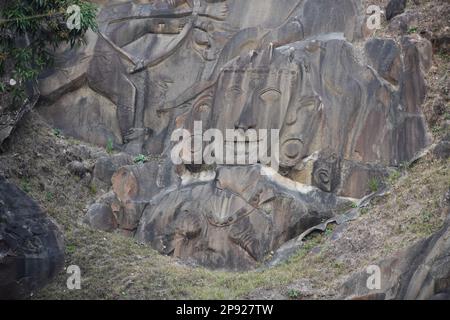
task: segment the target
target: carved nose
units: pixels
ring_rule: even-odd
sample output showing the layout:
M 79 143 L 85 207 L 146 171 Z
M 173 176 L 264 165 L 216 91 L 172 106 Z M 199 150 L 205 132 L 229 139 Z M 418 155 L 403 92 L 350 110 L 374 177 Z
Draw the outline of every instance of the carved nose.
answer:
M 253 110 L 251 103 L 244 108 L 244 109 L 239 119 L 235 124 L 235 129 L 241 129 L 245 131 L 249 129 L 255 129 L 257 125 L 256 120 L 256 112 L 257 111 Z
M 240 130 L 247 131 L 249 129 L 255 129 L 257 125 L 252 122 L 242 121 L 241 120 L 235 123 L 235 128 L 236 130 Z

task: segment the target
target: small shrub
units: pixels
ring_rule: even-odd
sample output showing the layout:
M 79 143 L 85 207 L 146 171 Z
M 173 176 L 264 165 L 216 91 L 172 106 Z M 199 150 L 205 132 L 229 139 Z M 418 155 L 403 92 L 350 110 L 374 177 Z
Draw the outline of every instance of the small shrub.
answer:
M 97 193 L 97 189 L 95 185 L 93 184 L 91 184 L 89 188 L 89 190 L 92 195 L 96 195 Z
M 366 208 L 361 208 L 360 213 L 362 215 L 364 215 L 368 213 L 369 211 L 369 209 L 365 207 Z
M 54 128 L 52 131 L 53 135 L 57 136 L 55 137 L 60 137 L 61 135 L 61 133 L 60 129 Z
M 326 237 L 330 237 L 333 233 L 334 229 L 334 226 L 330 224 L 329 224 L 324 232 L 324 234 Z
M 22 190 L 27 193 L 29 193 L 31 191 L 31 187 L 29 182 L 28 179 L 24 178 L 21 181 L 20 185 Z
M 444 51 L 442 50 L 440 50 L 437 54 L 440 58 L 447 62 L 450 62 L 450 55 Z
M 447 111 L 444 115 L 444 119 L 446 120 L 450 120 L 450 113 L 448 112 Z
M 399 179 L 401 175 L 399 171 L 393 171 L 388 177 L 387 179 L 388 183 L 392 185 Z
M 66 247 L 66 251 L 71 254 L 73 254 L 76 250 L 76 246 L 73 244 L 68 244 Z
M 379 182 L 377 178 L 374 177 L 370 179 L 369 178 L 368 185 L 371 192 L 377 192 L 379 189 Z
M 407 32 L 408 32 L 408 34 L 418 33 L 417 32 L 418 28 L 416 27 L 412 27 L 410 28 L 409 28 Z
M 301 294 L 299 290 L 293 289 L 289 289 L 287 293 L 288 297 L 291 299 L 297 299 L 299 298 Z
M 424 210 L 421 213 L 421 218 L 423 223 L 429 223 L 432 219 L 433 215 L 430 211 Z
M 134 158 L 134 163 L 138 164 L 142 164 L 148 162 L 148 157 L 142 154 L 140 154 Z
M 22 102 L 26 97 L 26 87 L 28 83 L 35 84 L 40 73 L 47 68 L 52 66 L 55 59 L 52 53 L 60 44 L 68 43 L 73 47 L 77 44 L 85 43 L 84 33 L 90 29 L 96 32 L 97 28 L 96 18 L 97 10 L 96 5 L 87 1 L 77 0 L 40 0 L 38 1 L 0 1 L 1 12 L 0 31 L 0 79 L 13 79 L 15 83 L 7 88 L 1 88 L 2 92 L 6 90 L 11 98 L 13 107 Z M 71 15 L 66 11 L 69 5 L 77 5 L 80 9 L 80 28 L 69 29 L 65 23 Z
M 51 202 L 54 200 L 54 194 L 51 192 L 46 192 L 45 199 L 46 197 L 46 201 Z
M 108 154 L 112 154 L 114 150 L 113 140 L 110 138 L 109 138 L 106 145 L 106 151 Z

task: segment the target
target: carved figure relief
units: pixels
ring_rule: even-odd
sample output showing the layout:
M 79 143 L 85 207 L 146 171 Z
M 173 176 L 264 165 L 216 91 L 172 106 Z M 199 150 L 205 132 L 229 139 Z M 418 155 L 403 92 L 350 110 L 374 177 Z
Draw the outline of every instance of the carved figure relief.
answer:
M 148 243 L 159 252 L 213 268 L 242 269 L 254 267 L 284 243 L 325 218 L 331 217 L 345 200 L 339 196 L 361 198 L 367 194 L 367 179 L 376 167 L 379 172 L 410 158 L 429 142 L 423 115 L 418 107 L 423 102 L 410 88 L 425 90 L 423 76 L 417 69 L 410 70 L 404 62 L 420 60 L 419 51 L 411 49 L 415 42 L 407 37 L 399 44 L 389 41 L 390 53 L 380 49 L 389 40 L 377 39 L 363 49 L 362 18 L 359 14 L 360 0 L 156 0 L 148 3 L 127 2 L 103 7 L 99 15 L 99 36 L 91 55 L 85 76 L 84 91 L 103 96 L 115 109 L 106 114 L 117 113 L 121 139 L 115 139 L 117 149 L 135 156 L 142 153 L 159 159 L 142 166 L 129 166 L 126 170 L 138 172 L 134 186 L 139 192 L 139 199 L 122 200 L 113 188 L 115 212 L 123 212 L 122 220 L 134 222 L 127 225 L 126 233 Z M 262 166 L 221 165 L 176 167 L 170 160 L 171 134 L 177 127 L 193 131 L 194 121 L 202 121 L 203 129 L 236 130 L 245 136 L 250 129 L 280 130 L 279 153 L 280 169 L 270 178 L 260 176 Z M 66 119 L 58 103 L 49 106 L 48 118 L 61 123 L 83 124 L 83 119 Z M 395 56 L 396 86 L 388 84 L 391 73 L 378 68 L 392 51 Z M 262 137 L 257 136 L 254 141 L 232 141 L 235 147 L 261 141 Z M 149 169 L 158 167 L 158 176 Z

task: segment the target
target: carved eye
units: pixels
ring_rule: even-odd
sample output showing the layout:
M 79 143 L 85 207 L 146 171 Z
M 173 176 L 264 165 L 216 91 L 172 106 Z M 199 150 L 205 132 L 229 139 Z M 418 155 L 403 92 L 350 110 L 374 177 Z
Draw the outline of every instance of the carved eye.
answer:
M 260 92 L 260 97 L 263 101 L 268 102 L 274 102 L 278 101 L 281 97 L 281 92 L 277 89 L 271 88 L 267 88 L 269 89 L 265 89 Z
M 302 155 L 304 144 L 302 140 L 298 138 L 291 138 L 282 143 L 280 149 L 280 156 L 282 165 L 286 167 L 292 167 L 296 165 L 299 161 Z
M 299 139 L 294 138 L 286 141 L 282 144 L 282 154 L 289 158 L 290 159 L 295 159 L 299 156 L 301 151 L 303 147 L 303 142 Z
M 242 91 L 240 87 L 235 87 L 237 86 L 233 87 L 226 93 L 226 98 L 230 99 L 234 99 L 242 95 Z

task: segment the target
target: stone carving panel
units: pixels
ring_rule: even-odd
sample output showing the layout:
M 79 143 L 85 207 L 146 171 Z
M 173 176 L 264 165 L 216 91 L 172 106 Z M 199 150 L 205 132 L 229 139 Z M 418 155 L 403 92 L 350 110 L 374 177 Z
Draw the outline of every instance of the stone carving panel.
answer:
M 365 39 L 363 34 L 365 14 L 360 0 L 158 0 L 149 2 L 124 1 L 102 5 L 98 18 L 99 31 L 84 52 L 64 51 L 61 65 L 42 79 L 46 100 L 41 110 L 48 120 L 70 135 L 104 146 L 109 138 L 114 138 L 116 148 L 132 157 L 141 154 L 148 156 L 147 163 L 114 167 L 110 191 L 90 208 L 86 221 L 104 230 L 121 232 L 148 243 L 159 252 L 214 268 L 242 269 L 254 267 L 285 242 L 323 219 L 338 213 L 340 205 L 346 202 L 341 196 L 360 198 L 367 194 L 369 177 L 385 175 L 388 168 L 409 160 L 430 142 L 421 108 L 425 93 L 424 73 L 431 59 L 427 40 L 415 36 L 405 36 L 400 43 L 381 38 Z M 194 121 L 202 121 L 203 129 L 237 130 L 244 135 L 250 129 L 280 129 L 280 166 L 270 179 L 260 174 L 262 166 L 237 166 L 175 165 L 170 158 L 172 132 L 178 128 L 193 130 Z M 61 67 L 68 73 L 67 82 L 55 88 L 53 79 L 61 80 Z M 68 113 L 69 101 L 76 106 Z M 94 111 L 95 118 L 85 117 Z

